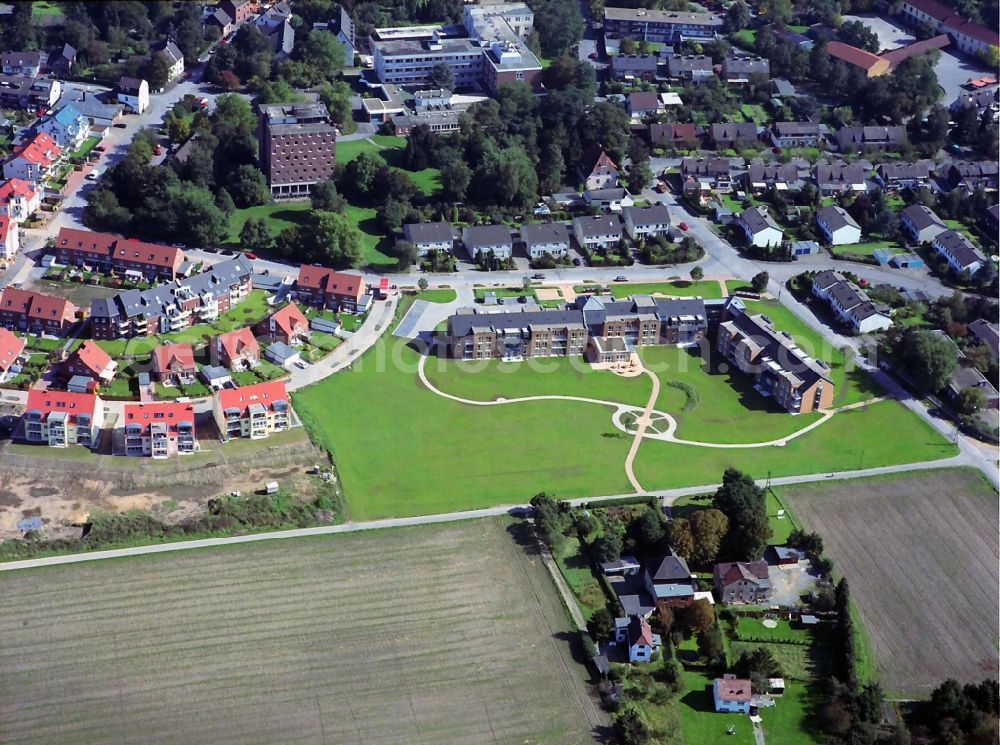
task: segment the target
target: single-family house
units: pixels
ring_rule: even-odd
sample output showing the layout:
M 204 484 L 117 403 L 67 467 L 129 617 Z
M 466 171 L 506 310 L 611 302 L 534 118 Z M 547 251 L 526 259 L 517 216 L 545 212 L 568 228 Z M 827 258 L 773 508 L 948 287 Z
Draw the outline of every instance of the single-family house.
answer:
M 650 661 L 655 650 L 659 648 L 662 644 L 660 636 L 653 633 L 647 619 L 639 615 L 615 619 L 616 627 L 616 643 L 623 643 L 627 645 L 629 656 L 629 661 L 633 663 Z
M 5 215 L 0 215 L 0 259 L 9 262 L 18 253 L 20 246 L 20 229 L 16 221 Z
M 245 437 L 252 439 L 263 439 L 276 432 L 287 430 L 291 425 L 291 409 L 284 381 L 270 381 L 234 388 L 225 388 L 216 392 L 213 398 L 213 416 L 219 431 L 224 438 Z
M 440 251 L 446 253 L 452 253 L 455 237 L 455 231 L 451 224 L 446 222 L 427 222 L 425 223 L 408 223 L 403 226 L 403 235 L 405 240 L 413 244 L 421 256 L 425 256 L 431 251 Z
M 51 71 L 52 75 L 65 76 L 71 74 L 76 63 L 77 59 L 77 51 L 73 46 L 68 43 L 64 43 L 60 48 L 50 53 L 48 61 L 48 66 Z
M 19 178 L 37 184 L 47 177 L 60 158 L 62 150 L 49 134 L 42 132 L 37 132 L 14 149 L 10 156 L 3 164 L 3 174 L 5 179 Z
M 747 172 L 744 179 L 746 191 L 759 195 L 773 188 L 779 191 L 799 190 L 803 184 L 798 164 L 792 163 L 768 162 L 755 160 L 748 165 Z
M 146 80 L 139 78 L 124 76 L 118 81 L 117 99 L 124 107 L 127 112 L 141 114 L 149 107 L 149 86 Z
M 65 363 L 65 377 L 80 376 L 85 376 L 103 383 L 108 383 L 114 378 L 119 364 L 107 353 L 92 340 L 86 340 L 79 348 L 68 357 Z
M 22 354 L 26 344 L 26 340 L 18 336 L 8 329 L 0 328 L 0 382 L 2 382 L 6 374 L 13 368 L 15 368 L 22 359 Z
M 635 200 L 624 186 L 584 191 L 583 198 L 585 204 L 598 207 L 603 210 L 608 210 L 612 212 L 621 212 L 622 208 L 634 206 Z
M 560 222 L 552 223 L 525 224 L 520 227 L 520 236 L 525 246 L 525 250 L 529 258 L 533 260 L 542 258 L 547 254 L 555 258 L 563 257 L 570 251 L 570 235 L 566 225 Z
M 619 171 L 617 166 L 600 145 L 594 143 L 585 150 L 580 162 L 579 173 L 580 180 L 584 185 L 585 190 L 608 188 L 617 186 Z
M 478 253 L 487 256 L 492 252 L 493 256 L 498 259 L 512 258 L 513 246 L 512 233 L 510 227 L 506 225 L 492 225 L 468 226 L 462 229 L 462 242 L 471 260 L 475 260 Z
M 308 334 L 309 326 L 308 320 L 295 303 L 290 303 L 265 317 L 255 327 L 255 332 L 257 336 L 266 338 L 270 341 L 293 345 L 300 343 Z
M 248 326 L 215 336 L 210 343 L 211 360 L 213 365 L 219 365 L 231 370 L 248 369 L 254 367 L 259 363 L 260 355 L 259 343 Z
M 643 579 L 645 589 L 651 595 L 657 606 L 676 607 L 686 607 L 693 602 L 696 589 L 696 582 L 685 560 L 672 551 L 661 559 L 649 562 L 644 572 Z
M 843 276 L 830 270 L 824 270 L 814 276 L 812 286 L 812 295 L 826 302 L 835 315 L 844 323 L 850 325 L 856 333 L 862 334 L 885 330 L 893 324 L 887 312 L 879 309 L 862 290 L 846 280 Z
M 54 113 L 45 115 L 39 122 L 36 128 L 38 132 L 46 132 L 60 148 L 69 151 L 77 150 L 90 135 L 90 121 L 85 117 L 70 104 L 61 108 Z
M 799 147 L 815 147 L 821 144 L 828 133 L 826 126 L 815 122 L 775 122 L 768 132 L 773 145 L 780 148 Z
M 747 679 L 736 678 L 735 674 L 726 674 L 721 678 L 716 678 L 713 682 L 713 699 L 715 712 L 738 713 L 749 713 L 752 698 L 751 681 Z
M 765 561 L 760 560 L 749 562 L 727 562 L 714 565 L 713 581 L 717 596 L 721 602 L 733 604 L 760 604 L 768 602 L 772 589 L 768 566 Z
M 701 197 L 705 196 L 711 193 L 728 193 L 733 189 L 732 166 L 730 159 L 726 158 L 683 158 L 681 164 L 681 176 L 684 193 Z
M 360 275 L 337 271 L 321 266 L 303 264 L 299 270 L 295 286 L 295 292 L 297 299 L 307 305 L 321 306 L 334 310 L 352 313 L 364 313 L 367 309 L 370 296 L 366 292 L 366 286 L 364 280 Z
M 0 183 L 0 215 L 4 215 L 17 222 L 22 222 L 32 216 L 41 207 L 41 190 L 35 187 L 30 181 L 19 178 L 12 178 Z
M 849 192 L 867 192 L 868 188 L 864 169 L 858 163 L 833 163 L 823 162 L 816 164 L 814 172 L 816 185 L 821 195 L 828 196 Z
M 949 229 L 935 235 L 932 245 L 935 251 L 946 260 L 949 266 L 957 273 L 966 272 L 974 274 L 986 263 L 987 259 L 965 235 L 955 230 Z
M 588 251 L 604 248 L 612 248 L 617 246 L 622 236 L 622 229 L 620 220 L 617 215 L 603 215 L 599 216 L 585 216 L 573 218 L 573 234 L 581 248 Z
M 120 429 L 125 448 L 125 455 L 133 457 L 151 457 L 155 459 L 164 459 L 176 454 L 187 454 L 195 452 L 198 448 L 196 436 L 194 405 L 190 402 L 164 402 L 125 403 Z
M 758 125 L 753 122 L 722 122 L 711 124 L 709 136 L 711 141 L 717 149 L 733 148 L 758 141 Z
M 168 83 L 178 79 L 183 76 L 184 70 L 184 58 L 182 53 L 178 47 L 172 39 L 167 39 L 152 45 L 151 50 L 152 54 L 161 56 L 167 64 L 167 73 Z
M 657 91 L 636 91 L 629 94 L 627 101 L 627 110 L 633 119 L 639 119 L 657 114 L 661 109 L 661 103 Z
M 726 82 L 731 84 L 748 82 L 754 77 L 767 81 L 770 77 L 770 71 L 769 60 L 761 57 L 741 56 L 734 56 L 723 59 L 722 68 L 722 77 Z
M 697 147 L 703 130 L 695 124 L 674 122 L 675 123 L 653 123 L 649 125 L 648 130 L 649 141 L 652 147 L 677 150 L 689 150 Z
M 46 444 L 50 447 L 65 447 L 76 444 L 93 449 L 97 448 L 103 423 L 103 404 L 98 395 L 48 389 L 31 388 L 28 392 L 27 405 L 22 418 L 24 425 L 22 430 L 25 441 Z
M 7 75 L 21 75 L 34 77 L 39 75 L 43 62 L 42 53 L 37 51 L 12 51 L 0 54 L 0 70 Z
M 197 373 L 197 366 L 195 360 L 192 344 L 180 343 L 178 344 L 166 344 L 156 347 L 152 354 L 152 371 L 156 379 L 167 386 L 171 386 L 193 382 Z
M 682 79 L 696 82 L 706 82 L 714 77 L 713 65 L 711 57 L 703 55 L 675 55 L 666 60 L 668 76 L 673 79 Z
M 206 28 L 212 28 L 217 29 L 219 38 L 223 38 L 229 35 L 233 28 L 233 19 L 222 7 L 216 6 L 215 10 L 207 16 L 204 22 Z
M 840 153 L 859 152 L 866 148 L 885 150 L 897 149 L 907 142 L 905 127 L 901 126 L 862 126 L 846 125 L 840 127 L 832 138 Z
M 914 189 L 929 185 L 934 165 L 932 161 L 925 160 L 911 163 L 907 162 L 889 161 L 879 164 L 876 169 L 876 180 L 882 188 L 893 190 L 899 190 L 907 188 Z
M 669 212 L 666 206 L 661 204 L 654 204 L 649 206 L 639 207 L 634 206 L 623 209 L 623 214 L 626 232 L 631 239 L 636 241 L 655 236 L 668 234 L 670 229 L 670 219 Z
M 838 205 L 830 205 L 819 209 L 816 213 L 816 223 L 826 239 L 833 246 L 859 243 L 861 239 L 861 228 L 848 212 Z
M 938 235 L 948 229 L 942 220 L 928 207 L 918 204 L 912 204 L 903 209 L 900 214 L 900 224 L 915 243 L 930 243 Z
M 765 247 L 780 246 L 783 241 L 783 232 L 766 207 L 753 206 L 741 212 L 738 218 L 738 224 L 743 230 L 749 243 L 754 246 Z

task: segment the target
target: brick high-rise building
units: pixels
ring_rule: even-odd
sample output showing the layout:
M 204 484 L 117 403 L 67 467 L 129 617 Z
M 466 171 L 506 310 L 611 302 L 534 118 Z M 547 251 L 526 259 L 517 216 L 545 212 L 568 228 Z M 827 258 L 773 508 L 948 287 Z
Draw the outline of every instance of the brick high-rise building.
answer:
M 276 104 L 260 106 L 259 142 L 261 167 L 269 182 L 273 199 L 284 199 L 308 196 L 313 184 L 329 179 L 334 174 L 335 160 L 336 128 L 332 123 L 326 107 L 321 103 L 302 104 Z

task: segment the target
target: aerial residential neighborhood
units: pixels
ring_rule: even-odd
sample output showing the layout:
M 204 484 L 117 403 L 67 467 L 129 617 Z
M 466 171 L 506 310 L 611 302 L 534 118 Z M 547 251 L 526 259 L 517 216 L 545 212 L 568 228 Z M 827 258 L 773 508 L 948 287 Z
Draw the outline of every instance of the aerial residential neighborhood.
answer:
M 0 425 L 0 743 L 619 743 L 623 745 L 968 745 L 997 742 L 1000 592 L 1000 239 L 1000 13 L 987 0 L 879 2 L 743 0 L 274 0 L 12 0 L 0 4 Z

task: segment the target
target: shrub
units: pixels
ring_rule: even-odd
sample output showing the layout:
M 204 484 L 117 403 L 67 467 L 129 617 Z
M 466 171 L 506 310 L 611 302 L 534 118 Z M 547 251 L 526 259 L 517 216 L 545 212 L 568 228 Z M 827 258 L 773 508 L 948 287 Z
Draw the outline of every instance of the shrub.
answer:
M 689 384 L 682 381 L 674 380 L 668 380 L 666 385 L 680 390 L 686 394 L 686 402 L 681 408 L 682 412 L 690 411 L 697 407 L 700 403 L 700 393 Z

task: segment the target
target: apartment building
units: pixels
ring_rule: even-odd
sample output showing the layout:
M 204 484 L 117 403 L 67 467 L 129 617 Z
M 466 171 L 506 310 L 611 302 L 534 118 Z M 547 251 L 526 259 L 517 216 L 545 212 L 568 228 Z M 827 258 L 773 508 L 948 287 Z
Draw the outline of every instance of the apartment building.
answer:
M 274 433 L 287 430 L 291 425 L 291 408 L 284 381 L 270 381 L 242 387 L 219 390 L 213 398 L 213 417 L 221 436 L 226 440 L 237 437 L 243 437 L 251 439 L 263 439 Z
M 62 150 L 49 135 L 40 131 L 22 142 L 11 154 L 3 165 L 3 174 L 5 179 L 20 179 L 37 184 L 47 177 L 59 160 L 62 154 Z
M 185 261 L 185 255 L 182 249 L 164 244 L 151 243 L 123 237 L 115 234 L 95 232 L 61 227 L 52 247 L 57 260 L 61 263 L 94 269 L 104 272 L 135 276 L 139 275 L 148 280 L 172 281 L 177 278 Z
M 26 221 L 41 205 L 41 190 L 37 188 L 29 181 L 18 178 L 12 178 L 0 183 L 0 214 L 8 217 L 16 222 Z
M 814 276 L 812 286 L 812 294 L 827 303 L 830 308 L 841 321 L 851 326 L 856 333 L 870 333 L 887 329 L 893 324 L 887 312 L 880 311 L 863 291 L 848 281 L 839 273 L 825 269 Z
M 195 413 L 193 404 L 189 402 L 150 402 L 146 403 L 129 403 L 124 406 L 124 412 L 116 439 L 120 437 L 124 445 L 124 453 L 128 456 L 164 459 L 173 455 L 193 453 L 198 449 L 195 426 Z
M 755 389 L 763 396 L 773 398 L 777 404 L 790 413 L 795 414 L 828 409 L 832 405 L 834 389 L 828 366 L 822 361 L 813 359 L 800 349 L 789 334 L 776 330 L 766 315 L 747 315 L 744 304 L 737 298 L 731 298 L 726 304 L 722 322 L 719 324 L 716 350 L 744 373 L 753 377 Z
M 267 178 L 273 199 L 284 199 L 308 196 L 314 184 L 330 179 L 334 174 L 336 162 L 335 153 L 337 131 L 324 104 L 317 102 L 260 105 L 258 136 L 261 168 Z
M 33 388 L 28 391 L 27 405 L 23 418 L 23 436 L 26 441 L 46 444 L 50 447 L 66 447 L 72 445 L 79 445 L 96 450 L 99 444 L 101 429 L 103 425 L 103 403 L 97 395 L 54 390 Z
M 361 313 L 367 310 L 369 301 L 364 280 L 360 275 L 338 272 L 322 266 L 304 264 L 300 267 L 295 286 L 296 297 L 304 304 L 322 306 L 330 309 L 352 313 Z
M 22 360 L 22 354 L 26 345 L 26 341 L 12 332 L 4 328 L 0 328 L 0 382 L 2 382 L 6 374 L 11 371 L 19 369 L 18 365 Z
M 15 74 L 1 74 L 0 79 L 0 106 L 6 108 L 29 109 L 47 109 L 53 106 L 60 98 L 62 91 L 61 81 L 45 78 Z
M 36 126 L 36 131 L 46 133 L 62 148 L 69 151 L 77 150 L 91 134 L 90 122 L 70 103 L 53 113 L 44 115 Z
M 704 338 L 707 328 L 707 319 L 704 301 L 697 299 L 672 299 L 638 295 L 624 300 L 605 300 L 595 297 L 579 298 L 575 305 L 566 309 L 540 309 L 536 306 L 479 306 L 461 309 L 449 318 L 445 346 L 447 355 L 459 359 L 477 359 L 588 355 L 592 361 L 609 361 L 603 355 L 617 355 L 622 348 L 629 354 L 635 346 L 662 344 L 691 345 Z
M 94 299 L 91 303 L 91 336 L 96 339 L 126 338 L 176 332 L 200 323 L 213 323 L 224 313 L 246 298 L 251 290 L 252 267 L 248 259 L 242 255 L 214 265 L 197 275 L 158 285 L 145 290 L 127 290 L 107 299 Z
M 909 25 L 919 27 L 929 26 L 936 31 L 946 33 L 961 51 L 982 57 L 988 53 L 990 47 L 1000 46 L 1000 34 L 995 27 L 987 28 L 962 17 L 955 9 L 935 0 L 903 0 L 895 7 L 895 12 Z
M 31 291 L 6 286 L 0 293 L 0 326 L 9 329 L 28 333 L 55 336 L 64 336 L 75 323 L 77 312 L 76 306 L 68 300 Z
M 604 14 L 604 30 L 606 34 L 616 38 L 628 37 L 634 40 L 667 43 L 678 43 L 684 40 L 709 40 L 722 32 L 723 20 L 717 15 L 705 12 L 669 11 L 612 7 L 606 7 Z

